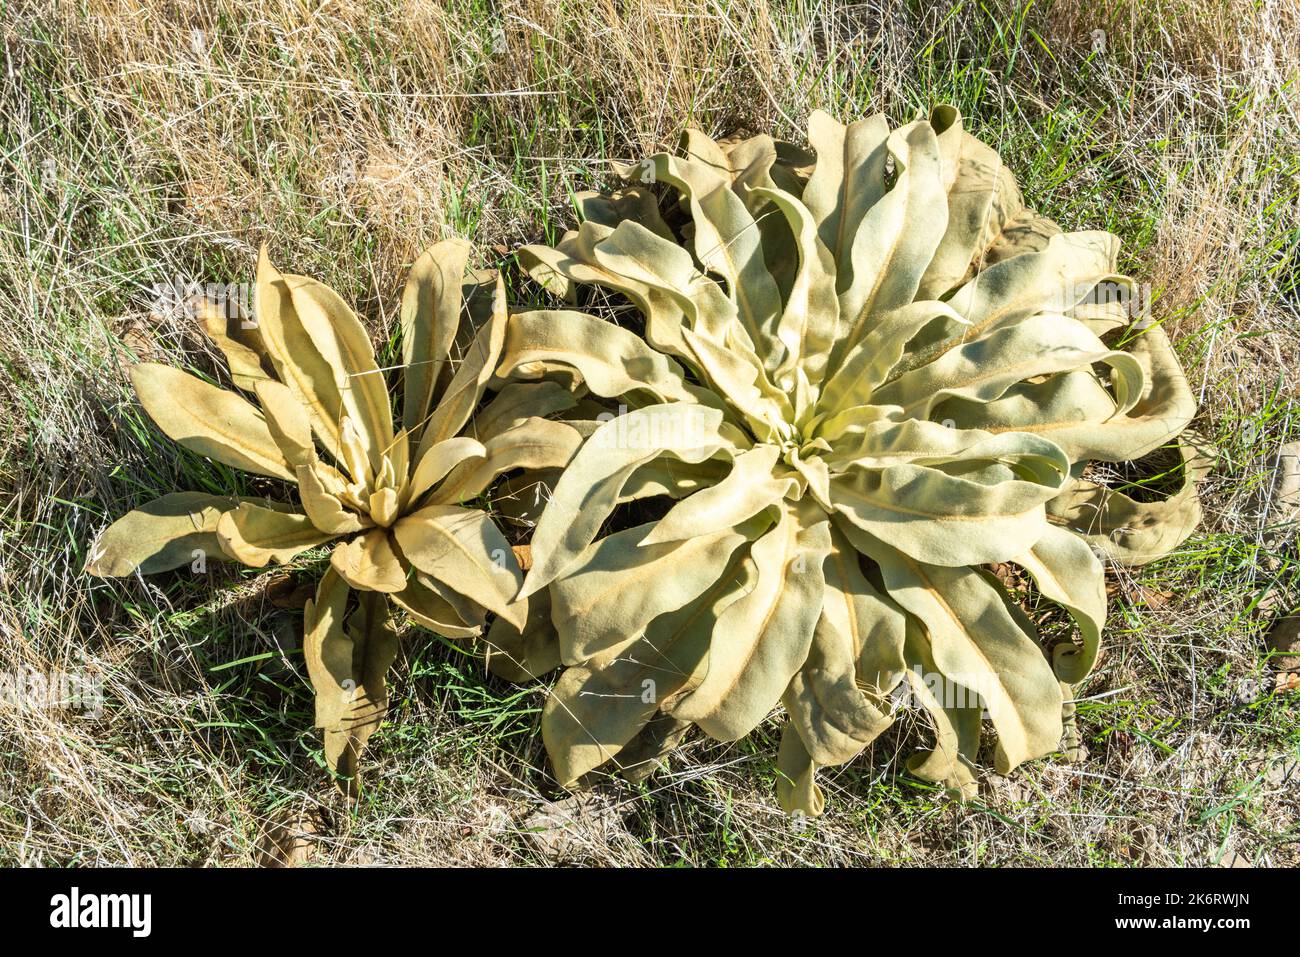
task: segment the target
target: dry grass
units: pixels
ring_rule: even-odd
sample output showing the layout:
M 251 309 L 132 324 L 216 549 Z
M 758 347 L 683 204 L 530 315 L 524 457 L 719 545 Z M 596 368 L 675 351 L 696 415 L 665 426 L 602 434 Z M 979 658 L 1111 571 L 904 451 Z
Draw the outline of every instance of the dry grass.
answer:
M 1267 503 L 1280 444 L 1299 438 L 1297 247 L 1300 243 L 1300 10 L 1292 0 L 920 5 L 799 0 L 335 2 L 327 5 L 46 0 L 4 5 L 0 105 L 0 671 L 90 668 L 103 679 L 103 713 L 0 707 L 0 863 L 251 864 L 265 823 L 315 808 L 328 818 L 316 861 L 517 864 L 551 859 L 526 832 L 529 814 L 555 794 L 535 732 L 543 690 L 500 684 L 451 643 L 413 634 L 398 668 L 395 720 L 372 745 L 373 786 L 358 809 L 344 808 L 323 781 L 295 633 L 299 617 L 239 571 L 106 583 L 81 575 L 86 546 L 107 520 L 168 486 L 225 488 L 241 479 L 161 441 L 130 401 L 122 371 L 133 355 L 158 354 L 217 374 L 218 362 L 181 313 L 156 300 L 155 284 L 249 281 L 258 244 L 351 297 L 381 338 L 391 331 L 399 279 L 416 252 L 444 234 L 471 236 L 485 265 L 569 221 L 569 193 L 606 181 L 601 156 L 632 157 L 671 141 L 686 123 L 716 134 L 757 129 L 796 139 L 812 107 L 908 119 L 935 101 L 953 101 L 1020 174 L 1028 196 L 1067 227 L 1105 226 L 1124 239 L 1129 272 L 1152 284 L 1155 316 L 1170 325 L 1204 405 L 1197 426 L 1222 447 L 1202 532 L 1173 558 L 1117 582 L 1107 656 L 1084 692 L 1085 763 L 1038 762 L 1008 780 L 989 776 L 980 800 L 961 807 L 904 774 L 897 759 L 916 738 L 902 727 L 828 780 L 825 818 L 792 827 L 771 801 L 773 727 L 731 747 L 694 740 L 644 792 L 611 783 L 582 818 L 588 828 L 559 853 L 596 863 L 1210 864 L 1230 849 L 1259 863 L 1300 863 L 1297 790 L 1267 762 L 1300 750 L 1295 693 L 1273 696 L 1254 601 L 1264 591 L 1296 603 L 1294 529 L 1270 524 Z M 1106 53 L 1092 54 L 1096 29 L 1105 30 Z

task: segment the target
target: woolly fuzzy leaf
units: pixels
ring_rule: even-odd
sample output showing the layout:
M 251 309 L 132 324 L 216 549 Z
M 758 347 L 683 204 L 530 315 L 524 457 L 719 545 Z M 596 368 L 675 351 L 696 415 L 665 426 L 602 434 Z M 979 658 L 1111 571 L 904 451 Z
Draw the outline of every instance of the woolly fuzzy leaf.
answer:
M 436 384 L 447 361 L 456 336 L 462 303 L 461 286 L 471 247 L 464 240 L 454 239 L 438 243 L 422 254 L 412 266 L 404 290 L 400 319 L 402 334 L 403 384 L 403 425 L 410 435 L 419 437 L 432 407 Z
M 511 603 L 524 579 L 507 541 L 485 513 L 453 506 L 434 505 L 426 507 L 403 518 L 394 525 L 393 536 L 402 554 L 415 568 L 508 620 L 518 628 L 522 628 L 526 619 Z
M 309 601 L 304 611 L 304 655 L 316 695 L 316 726 L 325 730 L 324 755 L 345 793 L 354 798 L 359 790 L 358 761 L 367 742 L 388 711 L 386 675 L 398 651 L 398 638 L 388 619 L 388 604 L 376 593 L 359 593 L 355 611 L 346 613 L 351 593 L 340 577 L 330 571 L 322 578 L 314 601 Z
M 215 531 L 223 513 L 237 507 L 243 499 L 193 492 L 179 492 L 165 495 L 123 516 L 103 532 L 92 548 L 84 569 L 87 573 L 103 577 L 123 577 L 138 571 L 143 574 L 167 571 L 192 562 L 198 557 L 226 560 Z
M 218 388 L 179 370 L 155 363 L 142 363 L 131 368 L 132 382 L 142 405 L 162 431 L 180 445 L 220 462 L 251 472 L 292 481 L 294 474 L 267 426 L 265 419 L 256 407 L 233 393 Z

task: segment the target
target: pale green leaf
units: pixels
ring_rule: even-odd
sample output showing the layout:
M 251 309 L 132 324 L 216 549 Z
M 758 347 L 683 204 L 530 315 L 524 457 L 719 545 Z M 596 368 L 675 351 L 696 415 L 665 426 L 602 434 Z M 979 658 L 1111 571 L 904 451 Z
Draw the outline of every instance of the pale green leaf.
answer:
M 435 505 L 423 508 L 402 518 L 393 527 L 393 533 L 403 556 L 416 568 L 489 610 L 508 619 L 518 628 L 524 625 L 523 608 L 513 605 L 523 578 L 508 542 L 484 512 L 445 505 Z
M 681 608 L 656 617 L 621 654 L 608 649 L 584 665 L 564 671 L 544 709 L 542 727 L 544 741 L 560 783 L 570 787 L 580 776 L 610 760 L 620 761 L 625 747 L 646 727 L 660 708 L 670 708 L 672 700 L 697 685 L 719 615 L 736 597 L 735 564 L 708 581 L 708 590 Z M 632 751 L 624 768 L 644 760 Z
M 652 526 L 642 525 L 611 534 L 587 548 L 573 568 L 551 585 L 552 619 L 560 635 L 561 655 L 566 664 L 581 664 L 595 656 L 616 657 L 640 636 L 652 619 L 691 603 L 717 581 L 746 537 L 728 529 L 695 537 L 689 540 L 647 546 L 638 542 Z
M 200 559 L 227 560 L 216 535 L 217 524 L 222 514 L 238 506 L 242 499 L 195 492 L 178 492 L 162 496 L 121 517 L 102 533 L 91 548 L 84 571 L 102 577 L 124 577 L 137 571 L 147 574 L 170 570 Z
M 853 237 L 851 250 L 852 282 L 840 295 L 840 321 L 835 350 L 832 355 L 832 370 L 855 343 L 870 329 L 873 319 L 913 302 L 925 269 L 946 229 L 948 219 L 936 135 L 927 123 L 918 122 L 892 132 L 887 147 L 895 162 L 896 178 L 892 188 L 866 211 Z
M 405 589 L 389 596 L 395 604 L 404 609 L 415 623 L 437 634 L 450 638 L 467 638 L 479 636 L 482 628 L 464 620 L 453 606 L 425 584 L 418 580 L 418 576 L 409 579 Z
M 1200 523 L 1202 512 L 1195 484 L 1213 467 L 1214 453 L 1211 447 L 1180 443 L 1182 480 L 1174 493 L 1166 498 L 1153 501 L 1138 501 L 1120 491 L 1080 479 L 1074 480 L 1047 506 L 1053 521 L 1082 536 L 1086 542 L 1121 564 L 1139 566 L 1166 556 L 1184 542 Z
M 429 449 L 441 442 L 458 434 L 480 402 L 499 360 L 506 337 L 508 322 L 508 309 L 503 281 L 498 274 L 491 316 L 479 330 L 446 389 L 439 399 L 424 429 L 415 458 L 417 465 Z
M 779 523 L 751 546 L 749 555 L 758 576 L 753 589 L 728 606 L 718 619 L 709 653 L 708 670 L 702 683 L 670 711 L 677 719 L 693 721 L 711 736 L 722 741 L 738 740 L 759 724 L 779 702 L 792 677 L 804 664 L 822 610 L 825 582 L 822 565 L 830 546 L 829 522 L 806 508 L 801 515 L 785 509 Z
M 154 363 L 140 363 L 130 369 L 131 380 L 142 406 L 162 431 L 179 444 L 211 459 L 249 472 L 294 481 L 295 475 L 268 428 L 266 421 L 256 407 L 236 394 L 221 389 L 177 369 Z
M 1054 652 L 1053 663 L 1058 679 L 1076 684 L 1086 677 L 1095 662 L 1106 617 L 1107 601 L 1103 567 L 1089 545 L 1074 533 L 1056 526 L 1049 526 L 1047 533 L 1026 552 L 1010 559 L 1027 571 L 1044 597 L 1065 607 L 1079 628 L 1082 647 L 1062 643 Z
M 280 381 L 290 388 L 308 410 L 313 429 L 321 443 L 332 456 L 341 461 L 342 447 L 340 435 L 343 405 L 339 384 L 335 371 L 317 349 L 297 314 L 286 281 L 270 262 L 264 245 L 260 254 L 257 275 L 255 310 L 259 332 Z
M 345 506 L 340 494 L 344 492 L 344 482 L 340 474 L 317 461 L 314 465 L 298 466 L 299 495 L 304 511 L 315 528 L 331 535 L 340 535 L 358 531 L 372 524 L 369 518 Z
M 315 527 L 306 515 L 289 513 L 248 503 L 244 503 L 222 515 L 217 524 L 217 536 L 223 550 L 233 558 L 250 567 L 263 567 L 272 562 L 283 563 L 305 550 L 325 543 L 334 537 L 333 533 L 323 532 Z
M 878 548 L 871 557 L 877 561 L 892 598 L 926 625 L 930 651 L 939 673 L 980 696 L 999 735 L 995 766 L 1004 774 L 1025 761 L 1056 751 L 1062 735 L 1061 713 L 1062 697 L 1059 684 L 1043 653 L 1007 610 L 998 591 L 972 568 L 945 568 L 918 562 L 892 548 Z
M 519 629 L 504 617 L 496 617 L 483 640 L 487 667 L 495 675 L 509 681 L 520 683 L 532 681 L 553 670 L 561 664 L 560 651 L 555 629 L 551 621 L 551 604 L 549 591 L 543 591 L 523 600 L 526 605 L 524 627 Z
M 532 380 L 563 371 L 574 377 L 598 396 L 642 398 L 653 402 L 695 402 L 697 392 L 687 385 L 682 368 L 674 361 L 653 349 L 631 332 L 592 316 L 570 311 L 535 311 L 515 314 L 511 317 L 504 352 L 496 375 L 503 379 Z
M 457 466 L 429 498 L 430 504 L 452 504 L 481 495 L 500 475 L 520 469 L 531 472 L 561 468 L 569 463 L 582 442 L 581 433 L 566 423 L 538 418 L 523 419 L 513 428 L 495 435 L 487 440 L 482 457 L 469 460 Z
M 387 529 L 376 528 L 334 548 L 331 555 L 331 566 L 350 586 L 360 591 L 390 593 L 403 591 L 407 583 L 407 572 L 392 549 Z
M 783 728 L 777 761 L 778 776 L 776 786 L 778 803 L 789 815 L 797 812 L 810 816 L 818 816 L 824 811 L 825 799 L 822 790 L 815 782 L 816 767 L 794 723 L 789 721 Z
M 536 382 L 509 382 L 472 418 L 471 427 L 473 437 L 484 443 L 532 418 L 543 418 L 572 409 L 578 404 L 578 396 L 553 381 Z
M 362 592 L 357 608 L 347 620 L 344 627 L 352 648 L 352 677 L 346 688 L 349 692 L 346 711 L 335 728 L 326 728 L 324 747 L 326 761 L 339 778 L 339 785 L 348 797 L 355 798 L 359 792 L 358 760 L 369 738 L 379 727 L 388 710 L 389 696 L 385 677 L 398 652 L 398 637 L 388 618 L 388 607 L 383 595 Z
M 471 246 L 462 239 L 448 239 L 435 244 L 416 260 L 408 274 L 403 294 L 400 318 L 402 338 L 403 386 L 403 427 L 417 440 L 432 408 L 435 388 L 454 342 L 459 325 L 462 302 L 462 284 Z
M 265 417 L 267 428 L 286 461 L 296 471 L 300 467 L 312 465 L 316 458 L 309 413 L 288 387 L 272 379 L 264 379 L 256 383 L 255 391 Z
M 464 436 L 458 436 L 443 440 L 431 446 L 422 454 L 412 475 L 406 493 L 407 500 L 415 502 L 457 467 L 481 460 L 487 455 L 487 449 L 478 440 Z
M 737 455 L 726 478 L 689 496 L 674 506 L 664 517 L 654 524 L 652 530 L 640 544 L 646 546 L 667 542 L 681 541 L 735 527 L 767 508 L 780 502 L 792 485 L 792 478 L 776 478 L 773 472 L 782 450 L 772 445 L 761 445 Z
M 563 474 L 534 533 L 532 543 L 534 563 L 520 597 L 532 594 L 572 566 L 585 548 L 595 539 L 597 532 L 617 503 L 627 481 L 638 468 L 664 455 L 688 463 L 700 463 L 726 449 L 728 443 L 718 430 L 722 417 L 719 411 L 686 402 L 637 409 L 604 423 L 584 444 Z

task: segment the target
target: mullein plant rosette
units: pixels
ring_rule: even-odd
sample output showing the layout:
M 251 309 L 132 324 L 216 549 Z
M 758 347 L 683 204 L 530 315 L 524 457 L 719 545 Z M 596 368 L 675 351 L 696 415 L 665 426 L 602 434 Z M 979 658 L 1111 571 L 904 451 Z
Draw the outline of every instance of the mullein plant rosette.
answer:
M 1090 463 L 1128 462 L 1177 441 L 1196 406 L 1164 331 L 1130 319 L 1131 282 L 1117 273 L 1118 239 L 1102 231 L 1067 232 L 1030 210 L 996 152 L 964 131 L 956 109 L 891 130 L 879 115 L 844 126 L 822 111 L 809 119 L 810 153 L 764 136 L 725 143 L 688 131 L 682 156 L 659 154 L 618 171 L 634 184 L 613 194 L 579 196 L 582 223 L 554 247 L 526 246 L 519 260 L 537 281 L 574 304 L 578 285 L 594 285 L 628 297 L 644 318 L 644 335 L 572 309 L 526 312 L 512 316 L 498 377 L 579 384 L 620 407 L 595 428 L 562 474 L 534 532 L 524 597 L 548 591 L 564 670 L 544 710 L 543 736 L 558 778 L 567 787 L 608 762 L 637 777 L 693 724 L 720 742 L 739 740 L 782 704 L 788 716 L 778 754 L 778 797 L 784 808 L 819 814 L 824 802 L 814 770 L 849 761 L 891 724 L 902 692 L 929 712 L 935 743 L 908 760 L 913 774 L 969 791 L 985 715 L 996 733 L 995 766 L 1002 773 L 1059 748 L 1069 691 L 1094 665 L 1106 612 L 1102 556 L 1147 562 L 1180 544 L 1200 518 L 1192 481 L 1205 462 L 1184 452 L 1181 489 L 1166 501 L 1140 502 L 1088 479 Z M 994 562 L 1016 565 L 1074 620 L 1078 633 L 1046 649 L 1033 623 L 989 568 Z M 665 494 L 674 502 L 661 518 L 600 536 L 616 506 Z M 667 184 L 671 201 L 662 216 L 654 191 L 641 184 Z
M 465 281 L 469 244 L 450 239 L 434 246 L 416 261 L 406 283 L 401 309 L 402 409 L 396 421 L 386 379 L 363 325 L 336 292 L 309 278 L 277 272 L 263 250 L 257 276 L 254 325 L 205 305 L 205 329 L 227 359 L 233 384 L 253 400 L 166 365 L 142 362 L 129 371 L 140 404 L 162 431 L 177 443 L 220 463 L 297 486 L 297 503 L 182 492 L 166 495 L 120 518 L 92 546 L 87 571 L 105 577 L 159 572 L 190 564 L 195 554 L 261 568 L 333 542 L 329 563 L 304 614 L 304 654 L 327 761 L 347 791 L 355 791 L 358 756 L 387 710 L 386 674 L 398 650 L 393 605 L 419 625 L 448 638 L 481 635 L 489 613 L 497 615 L 496 634 L 517 636 L 528 621 L 528 603 L 514 600 L 524 577 L 513 549 L 486 511 L 463 504 L 477 499 L 506 471 L 563 466 L 577 448 L 581 435 L 568 426 L 541 417 L 573 401 L 554 386 L 508 385 L 479 410 L 506 336 L 508 314 L 502 281 Z M 477 330 L 460 322 L 466 290 L 491 299 L 490 313 Z

